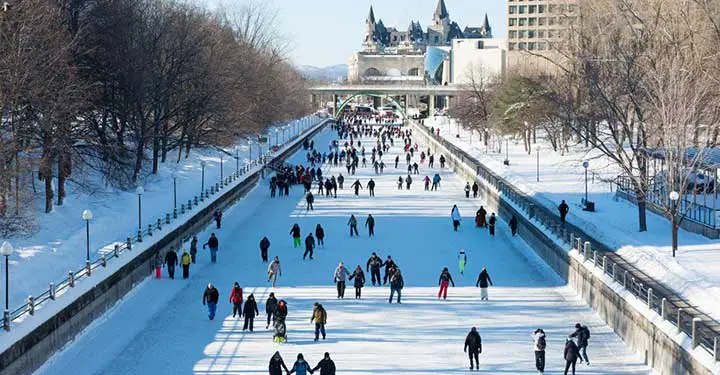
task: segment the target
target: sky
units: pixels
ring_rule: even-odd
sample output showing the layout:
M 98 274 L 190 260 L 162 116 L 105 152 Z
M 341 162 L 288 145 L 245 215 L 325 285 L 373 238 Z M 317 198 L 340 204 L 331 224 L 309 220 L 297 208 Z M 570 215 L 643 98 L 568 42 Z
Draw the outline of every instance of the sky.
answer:
M 382 19 L 386 26 L 395 26 L 402 30 L 406 30 L 412 20 L 419 20 L 424 30 L 430 23 L 438 0 L 269 0 L 268 2 L 277 12 L 277 25 L 278 31 L 290 46 L 289 53 L 292 62 L 297 65 L 309 65 L 323 67 L 346 63 L 354 52 L 361 48 L 361 43 L 364 36 L 364 23 L 371 5 L 373 5 L 376 19 Z M 479 0 L 445 0 L 451 20 L 456 21 L 462 29 L 466 26 L 480 26 L 487 12 L 494 36 L 503 38 L 506 34 L 505 15 L 505 1 Z M 253 0 L 222 0 L 221 3 L 234 5 Z

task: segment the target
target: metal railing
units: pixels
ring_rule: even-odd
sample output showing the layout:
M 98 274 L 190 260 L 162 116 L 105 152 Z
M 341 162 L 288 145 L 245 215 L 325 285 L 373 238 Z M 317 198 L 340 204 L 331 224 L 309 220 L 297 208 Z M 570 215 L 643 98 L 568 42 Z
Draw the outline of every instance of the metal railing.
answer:
M 693 349 L 699 346 L 710 353 L 716 361 L 720 361 L 720 323 L 687 302 L 676 293 L 650 277 L 581 229 L 567 222 L 561 222 L 558 215 L 499 176 L 466 152 L 444 139 L 430 132 L 427 127 L 414 123 L 416 129 L 420 129 L 425 135 L 439 144 L 460 162 L 473 170 L 482 183 L 495 189 L 501 198 L 510 203 L 517 212 L 530 220 L 534 220 L 537 225 L 580 253 L 586 263 L 600 269 L 627 291 L 640 300 L 650 309 L 677 328 L 678 332 L 684 332 L 691 338 Z
M 123 253 L 131 251 L 133 246 L 151 238 L 154 232 L 160 231 L 164 226 L 169 225 L 176 221 L 180 215 L 190 212 L 208 200 L 215 200 L 214 196 L 237 180 L 251 172 L 256 167 L 265 166 L 271 153 L 267 154 L 253 160 L 230 175 L 201 192 L 200 196 L 196 195 L 185 203 L 181 203 L 179 209 L 173 209 L 173 213 L 167 213 L 153 221 L 141 230 L 126 237 L 124 241 L 115 243 L 110 251 L 102 251 L 101 256 L 86 264 L 80 269 L 68 271 L 68 276 L 57 283 L 49 282 L 49 287 L 36 296 L 30 295 L 24 303 L 13 310 L 5 311 L 2 318 L 2 324 L 5 330 L 10 331 L 11 323 L 16 322 L 26 316 L 33 316 L 38 308 L 62 295 L 75 286 L 78 281 L 90 277 L 95 270 L 106 267 L 120 257 Z M 297 140 L 329 120 L 317 119 L 317 122 L 295 136 L 286 141 L 286 145 L 295 144 Z M 281 149 L 275 153 L 280 154 L 285 150 Z

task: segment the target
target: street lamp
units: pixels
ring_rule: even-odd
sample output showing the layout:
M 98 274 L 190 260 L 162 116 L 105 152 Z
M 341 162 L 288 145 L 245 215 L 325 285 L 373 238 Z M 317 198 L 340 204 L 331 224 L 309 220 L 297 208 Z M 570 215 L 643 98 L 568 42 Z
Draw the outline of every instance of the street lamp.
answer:
M 136 188 L 136 193 L 138 197 L 138 230 L 142 232 L 142 225 L 141 227 L 142 221 L 142 208 L 141 204 L 142 200 L 141 199 L 143 193 L 144 195 L 144 189 L 141 185 Z
M 173 199 L 174 204 L 173 206 L 175 211 L 177 208 L 177 191 L 176 184 L 177 174 L 174 170 L 171 175 L 171 176 L 173 180 Z
M 540 152 L 540 146 L 536 146 L 537 159 L 537 163 L 536 178 L 537 182 L 540 182 L 539 174 L 540 166 L 539 158 Z
M 669 193 L 669 197 L 672 202 L 671 218 L 672 232 L 672 256 L 675 257 L 678 246 L 678 237 L 677 218 L 678 214 L 677 213 L 677 202 L 680 197 L 678 191 L 673 191 Z
M 224 178 L 223 160 L 223 155 L 220 155 L 220 166 L 221 182 Z
M 86 223 L 86 269 L 89 276 L 91 270 L 90 263 L 90 242 L 89 244 L 90 239 L 89 222 L 93 218 L 93 214 L 91 210 L 87 209 L 82 212 L 82 218 Z
M 235 147 L 236 155 L 236 174 L 240 173 L 239 172 L 239 146 L 237 146 Z
M 205 169 L 205 165 L 206 165 L 205 161 L 201 161 L 201 198 L 205 197 L 204 196 L 204 183 Z
M 5 256 L 5 299 L 4 322 L 4 329 L 8 332 L 10 328 L 9 313 L 9 257 L 13 252 L 14 250 L 12 246 L 9 242 L 5 241 L 0 248 L 0 255 Z
M 585 202 L 588 202 L 588 171 L 589 163 L 588 161 L 584 161 L 582 165 L 585 171 Z

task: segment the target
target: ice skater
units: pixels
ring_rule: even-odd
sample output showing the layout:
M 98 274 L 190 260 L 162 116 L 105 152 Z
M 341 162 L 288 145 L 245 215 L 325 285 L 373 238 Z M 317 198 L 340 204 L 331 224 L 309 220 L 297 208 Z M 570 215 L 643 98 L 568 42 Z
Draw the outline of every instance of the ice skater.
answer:
M 461 275 L 464 275 L 465 268 L 467 263 L 467 257 L 465 252 L 464 249 L 461 249 L 459 254 L 458 257 L 458 264 Z
M 203 294 L 203 306 L 207 305 L 208 311 L 208 316 L 209 320 L 214 320 L 216 313 L 217 305 L 219 298 L 219 291 L 214 287 L 212 283 L 209 283 Z
M 460 224 L 461 218 L 457 205 L 454 205 L 451 211 L 451 217 L 453 225 L 454 231 L 458 231 L 458 228 Z
M 473 360 L 475 365 L 475 369 L 479 371 L 479 354 L 482 353 L 482 342 L 481 337 L 477 331 L 476 327 L 472 327 L 466 338 L 464 346 L 464 352 L 468 354 L 470 362 L 470 370 L 474 369 L 473 368 Z
M 447 267 L 445 267 L 442 271 L 440 275 L 438 283 L 440 287 L 437 298 L 440 299 L 441 295 L 443 299 L 447 299 L 447 293 L 448 285 L 451 284 L 454 288 L 455 285 L 451 275 Z
M 479 274 L 478 279 L 476 283 L 476 287 L 480 287 L 481 291 L 481 300 L 489 300 L 488 293 L 488 287 L 493 285 L 492 281 L 486 269 L 487 268 L 483 268 Z

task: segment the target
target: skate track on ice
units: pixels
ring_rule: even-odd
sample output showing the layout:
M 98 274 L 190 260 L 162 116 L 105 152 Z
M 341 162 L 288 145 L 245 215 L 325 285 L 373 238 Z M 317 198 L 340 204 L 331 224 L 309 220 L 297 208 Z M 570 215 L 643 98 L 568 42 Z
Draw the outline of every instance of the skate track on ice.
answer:
M 331 353 L 340 374 L 470 374 L 467 356 L 462 352 L 464 339 L 471 326 L 477 327 L 483 339 L 483 352 L 480 357 L 482 374 L 536 374 L 531 334 L 537 328 L 543 328 L 548 336 L 546 374 L 563 374 L 563 343 L 577 321 L 588 324 L 592 332 L 588 353 L 592 366 L 578 364 L 578 374 L 650 374 L 650 369 L 585 305 L 562 282 L 521 239 L 511 237 L 506 222 L 499 221 L 495 238 L 490 238 L 487 231 L 474 228 L 473 217 L 482 199 L 464 199 L 463 181 L 447 169 L 439 170 L 438 154 L 434 171 L 422 164 L 410 190 L 397 191 L 397 177 L 408 175 L 403 153 L 399 169 L 394 169 L 394 156 L 400 152 L 401 139 L 384 159 L 388 167 L 379 177 L 371 167 L 359 168 L 356 176 L 347 176 L 344 166 L 323 168 L 323 176 L 344 174 L 345 190 L 339 190 L 337 200 L 316 195 L 314 211 L 306 212 L 302 187 L 293 186 L 290 197 L 270 198 L 266 181 L 223 215 L 223 229 L 210 228 L 200 235 L 201 243 L 214 231 L 220 239 L 219 264 L 210 265 L 208 252 L 199 249 L 198 264 L 192 266 L 190 280 L 148 279 L 43 366 L 36 374 L 266 374 L 269 357 L 278 349 L 290 368 L 299 352 L 314 367 L 326 351 Z M 388 304 L 389 287 L 371 287 L 368 271 L 362 300 L 355 300 L 351 281 L 344 300 L 337 300 L 332 274 L 340 259 L 351 272 L 359 263 L 363 267 L 373 250 L 383 258 L 390 254 L 404 273 L 403 305 Z M 288 302 L 288 343 L 273 344 L 271 330 L 265 331 L 265 300 L 270 291 Z M 255 332 L 242 332 L 242 319 L 233 319 L 228 295 L 234 281 L 240 281 L 245 297 L 254 292 L 261 315 L 255 319 Z M 294 222 L 300 223 L 303 239 L 320 222 L 326 231 L 325 248 L 316 248 L 314 261 L 302 261 L 303 248 L 293 249 L 289 231 Z M 271 240 L 269 256 L 280 256 L 283 272 L 274 290 L 266 281 L 266 265 L 261 263 L 258 244 L 264 234 Z M 310 320 L 314 301 L 322 302 L 328 313 L 327 340 L 314 343 Z M 208 322 L 206 309 L 200 302 L 206 283 L 213 282 L 221 292 L 216 320 Z M 481 268 L 486 266 L 496 286 L 490 289 L 490 301 L 481 302 L 474 283 Z M 457 286 L 449 288 L 448 301 L 437 301 L 438 277 L 443 266 L 449 267 Z M 348 187 L 357 177 L 365 186 L 371 176 L 376 182 L 376 198 L 369 198 L 365 189 L 356 198 Z M 423 192 L 422 177 L 440 172 L 442 179 L 440 192 Z M 315 138 L 316 148 L 322 153 L 337 134 L 327 128 Z M 463 218 L 459 233 L 453 232 L 449 216 L 452 205 L 457 203 Z M 464 277 L 457 271 L 457 253 L 464 247 L 469 260 Z M 360 237 L 349 238 L 347 222 L 353 212 L 359 221 Z M 376 218 L 376 236 L 369 239 L 363 224 L 368 212 Z M 302 164 L 305 158 L 302 150 L 289 161 Z M 370 162 L 371 139 L 362 139 Z

